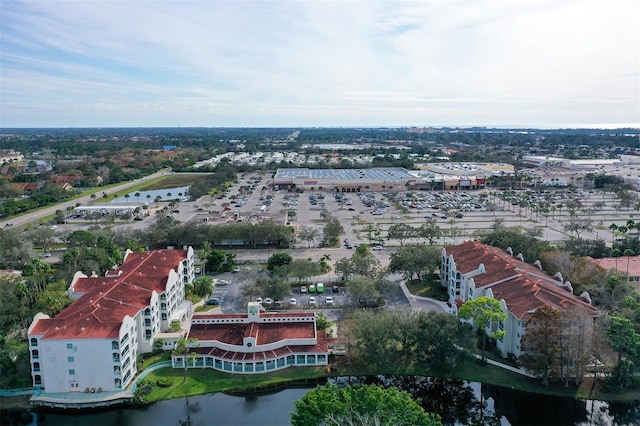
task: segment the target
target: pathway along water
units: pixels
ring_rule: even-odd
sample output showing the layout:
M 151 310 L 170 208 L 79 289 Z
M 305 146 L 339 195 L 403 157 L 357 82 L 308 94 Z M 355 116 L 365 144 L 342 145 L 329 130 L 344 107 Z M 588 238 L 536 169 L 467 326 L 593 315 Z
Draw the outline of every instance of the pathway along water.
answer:
M 455 380 L 407 376 L 378 376 L 374 377 L 341 377 L 336 380 L 340 383 L 362 383 L 392 386 L 410 392 L 413 396 L 422 400 L 425 410 L 439 413 L 447 424 L 466 425 L 473 419 L 484 425 L 569 425 L 576 426 L 599 425 L 638 425 L 640 417 L 640 402 L 611 404 L 599 401 L 581 401 L 573 399 L 533 394 L 496 386 L 483 385 Z M 119 408 L 84 414 L 71 413 L 34 412 L 27 423 L 18 423 L 4 417 L 0 423 L 4 425 L 25 424 L 36 426 L 98 426 L 179 425 L 206 426 L 210 425 L 231 426 L 257 425 L 268 426 L 290 425 L 290 414 L 295 408 L 295 401 L 300 399 L 309 388 L 291 388 L 272 393 L 232 396 L 220 393 L 189 398 L 188 406 L 184 398 L 160 402 L 143 409 Z

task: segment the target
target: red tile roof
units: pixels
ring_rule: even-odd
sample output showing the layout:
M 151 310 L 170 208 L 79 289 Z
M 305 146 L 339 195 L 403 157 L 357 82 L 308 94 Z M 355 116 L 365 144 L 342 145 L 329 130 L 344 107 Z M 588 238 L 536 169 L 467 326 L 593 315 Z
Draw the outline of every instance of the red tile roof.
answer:
M 581 310 L 588 315 L 595 315 L 597 310 L 587 302 L 567 291 L 556 278 L 548 275 L 535 266 L 519 260 L 501 249 L 472 241 L 467 241 L 457 246 L 444 247 L 447 255 L 452 255 L 458 271 L 464 274 L 477 270 L 480 264 L 484 265 L 485 273 L 472 277 L 477 288 L 491 289 L 495 299 L 505 301 L 510 312 L 519 319 L 525 320 L 538 308 L 546 305 L 557 309 L 572 306 Z
M 294 345 L 286 346 L 273 350 L 257 352 L 236 352 L 218 348 L 198 347 L 191 349 L 196 353 L 203 355 L 208 355 L 226 359 L 232 361 L 260 361 L 296 353 L 328 353 L 328 342 L 324 339 L 319 339 L 316 345 Z
M 118 337 L 123 318 L 128 315 L 132 317 L 149 305 L 152 292 L 162 293 L 165 289 L 168 274 L 170 270 L 182 267 L 181 262 L 187 257 L 187 252 L 182 250 L 159 250 L 150 252 L 129 254 L 122 266 L 114 271 L 110 271 L 110 275 L 119 275 L 115 277 L 91 277 L 78 279 L 74 285 L 74 292 L 83 294 L 80 298 L 53 318 L 39 320 L 31 331 L 29 335 L 44 335 L 43 339 L 113 338 Z
M 622 257 L 596 259 L 589 257 L 586 258 L 591 262 L 607 270 L 616 270 L 620 272 L 628 273 L 629 276 L 640 276 L 640 256 L 620 256 Z
M 289 339 L 314 338 L 316 335 L 314 322 L 287 322 L 265 323 L 249 322 L 251 323 L 227 323 L 205 324 L 192 324 L 189 337 L 193 337 L 201 341 L 217 341 L 223 343 L 235 345 L 243 345 L 243 339 L 246 337 L 255 337 L 257 345 L 263 345 Z M 226 315 L 218 315 L 224 318 Z

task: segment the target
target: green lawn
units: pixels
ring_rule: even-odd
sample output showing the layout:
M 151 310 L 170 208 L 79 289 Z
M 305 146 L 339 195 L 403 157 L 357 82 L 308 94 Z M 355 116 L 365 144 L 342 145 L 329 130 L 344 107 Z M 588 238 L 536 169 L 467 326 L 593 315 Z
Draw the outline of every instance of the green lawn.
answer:
M 145 382 L 154 384 L 152 391 L 145 397 L 145 401 L 150 403 L 158 401 L 219 392 L 226 392 L 247 390 L 295 381 L 307 379 L 313 379 L 326 376 L 326 370 L 322 367 L 294 367 L 272 373 L 249 375 L 236 375 L 220 372 L 210 369 L 188 369 L 186 380 L 184 380 L 184 370 L 178 368 L 174 369 L 170 368 L 159 369 L 151 373 L 145 378 Z M 159 380 L 166 381 L 170 386 L 162 387 L 155 385 Z
M 430 277 L 426 283 L 418 280 L 414 280 L 406 281 L 406 285 L 411 294 L 418 296 L 432 298 L 438 300 L 445 301 L 447 300 L 447 296 L 446 292 L 442 290 L 438 281 Z
M 583 399 L 590 398 L 615 401 L 631 401 L 640 399 L 640 390 L 621 393 L 603 393 L 596 390 L 590 395 L 590 381 L 586 381 L 581 388 L 572 384 L 567 387 L 562 384 L 543 385 L 541 380 L 531 378 L 488 364 L 482 364 L 474 359 L 468 359 L 459 364 L 453 372 L 444 374 L 424 366 L 414 365 L 408 366 L 393 366 L 386 368 L 371 366 L 361 366 L 356 362 L 347 366 L 346 359 L 341 358 L 339 370 L 331 372 L 331 376 L 366 375 L 386 374 L 391 375 L 414 375 L 455 379 L 478 382 L 535 393 Z M 328 377 L 326 367 L 293 367 L 272 373 L 249 375 L 236 375 L 215 371 L 211 369 L 190 368 L 184 381 L 184 370 L 168 368 L 156 370 L 147 376 L 144 381 L 152 384 L 153 390 L 145 397 L 145 401 L 150 403 L 158 401 L 219 392 L 234 392 L 255 390 L 259 388 L 268 388 L 279 384 L 283 386 L 291 382 Z M 152 358 L 146 359 L 144 363 L 145 367 L 155 362 L 169 359 L 169 352 L 164 352 Z M 158 386 L 159 381 L 170 385 L 166 387 Z

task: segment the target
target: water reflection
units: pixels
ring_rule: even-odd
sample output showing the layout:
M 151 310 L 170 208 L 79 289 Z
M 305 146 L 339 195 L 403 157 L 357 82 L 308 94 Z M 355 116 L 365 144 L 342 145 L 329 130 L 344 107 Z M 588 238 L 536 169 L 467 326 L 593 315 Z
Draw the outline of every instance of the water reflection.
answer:
M 478 383 L 472 383 L 460 380 L 456 380 L 415 376 L 381 376 L 342 377 L 337 380 L 338 384 L 357 383 L 378 385 L 386 387 L 393 387 L 411 394 L 413 398 L 421 401 L 421 405 L 425 411 L 440 414 L 444 425 L 477 425 L 488 426 L 509 425 L 507 419 L 495 414 L 491 400 L 485 400 Z
M 410 376 L 351 376 L 331 379 L 339 384 L 358 383 L 391 386 L 408 392 L 420 400 L 426 411 L 440 414 L 446 425 L 514 425 L 569 425 L 574 426 L 601 425 L 625 426 L 638 425 L 640 417 L 640 403 L 609 403 L 598 401 L 580 401 L 575 399 L 533 394 L 500 387 L 464 381 Z M 82 414 L 38 413 L 30 421 L 23 411 L 9 419 L 4 411 L 1 425 L 26 424 L 37 426 L 91 426 L 186 425 L 280 426 L 290 424 L 290 414 L 295 408 L 295 401 L 301 398 L 311 387 L 291 388 L 268 394 L 233 396 L 220 393 L 189 398 L 166 401 L 154 404 L 144 409 L 122 408 Z

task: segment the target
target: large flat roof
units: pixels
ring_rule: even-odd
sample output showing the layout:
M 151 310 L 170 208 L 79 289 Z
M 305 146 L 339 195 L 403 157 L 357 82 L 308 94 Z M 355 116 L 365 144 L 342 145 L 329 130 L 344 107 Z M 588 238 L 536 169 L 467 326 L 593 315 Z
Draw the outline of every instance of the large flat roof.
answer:
M 379 168 L 347 169 L 319 169 L 297 168 L 282 168 L 277 170 L 274 180 L 311 179 L 322 179 L 348 181 L 349 180 L 358 181 L 356 180 L 380 181 L 415 179 L 415 176 L 411 175 L 406 169 L 398 167 L 396 168 Z

